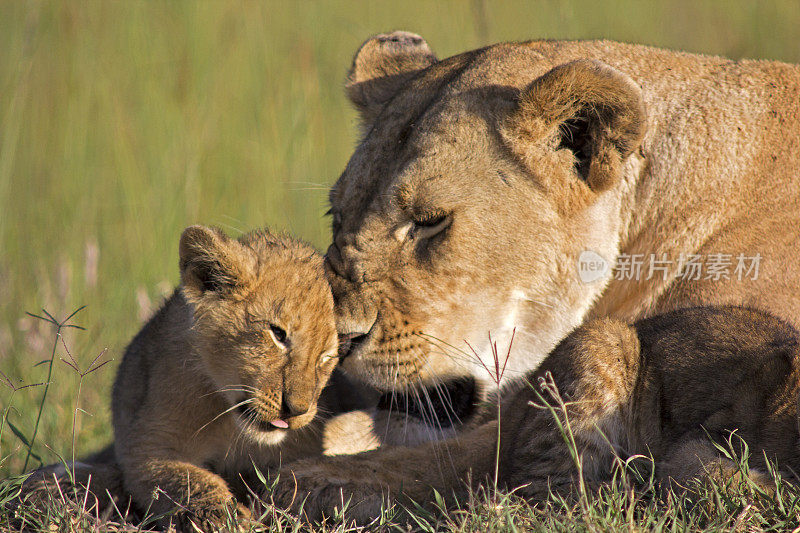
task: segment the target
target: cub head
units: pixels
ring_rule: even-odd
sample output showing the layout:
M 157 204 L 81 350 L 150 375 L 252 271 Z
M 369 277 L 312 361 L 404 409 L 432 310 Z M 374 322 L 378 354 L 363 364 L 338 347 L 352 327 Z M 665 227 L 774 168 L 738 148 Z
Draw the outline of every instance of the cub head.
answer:
M 296 429 L 309 423 L 316 414 L 318 398 L 336 364 L 337 340 L 330 289 L 325 279 L 322 259 L 309 245 L 260 230 L 245 234 L 237 240 L 229 238 L 221 230 L 192 225 L 183 232 L 179 246 L 182 292 L 192 311 L 192 338 L 201 368 L 215 389 L 222 394 L 241 427 L 264 443 L 278 443 L 289 429 Z
M 347 93 L 361 114 L 364 136 L 330 193 L 333 239 L 326 261 L 335 298 L 340 334 L 351 342 L 342 366 L 385 391 L 467 377 L 485 386 L 493 382 L 495 352 L 502 366 L 513 331 L 515 338 L 504 376 L 506 380 L 534 367 L 565 334 L 578 325 L 611 276 L 610 272 L 588 284 L 578 278 L 577 260 L 585 249 L 610 260 L 617 256 L 622 225 L 620 210 L 621 200 L 641 162 L 636 152 L 645 130 L 645 111 L 640 89 L 627 75 L 599 61 L 584 60 L 551 65 L 528 44 L 502 44 L 438 61 L 422 37 L 397 31 L 369 39 L 357 52 L 348 78 Z

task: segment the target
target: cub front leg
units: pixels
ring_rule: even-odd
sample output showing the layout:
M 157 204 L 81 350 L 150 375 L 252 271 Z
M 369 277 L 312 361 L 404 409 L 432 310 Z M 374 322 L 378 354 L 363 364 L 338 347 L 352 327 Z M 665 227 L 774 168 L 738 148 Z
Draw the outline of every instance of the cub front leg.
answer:
M 124 471 L 125 486 L 141 509 L 148 509 L 154 514 L 163 514 L 174 513 L 179 526 L 182 530 L 193 530 L 190 521 L 202 529 L 217 529 L 226 525 L 228 515 L 232 516 L 235 508 L 239 518 L 249 518 L 249 510 L 235 501 L 225 481 L 219 476 L 205 469 L 184 461 L 160 459 L 148 459 L 139 463 L 127 464 Z M 163 522 L 169 522 L 171 516 L 165 516 Z
M 272 495 L 276 504 L 297 512 L 301 510 L 308 520 L 319 520 L 325 517 L 332 517 L 346 505 L 346 518 L 364 525 L 380 515 L 381 509 L 396 501 L 412 501 L 424 505 L 431 503 L 434 497 L 434 490 L 447 499 L 463 499 L 470 489 L 493 475 L 497 425 L 491 422 L 451 439 L 412 447 L 385 448 L 350 456 L 339 456 L 300 461 L 284 467 Z
M 625 412 L 633 394 L 640 366 L 640 345 L 634 328 L 618 320 L 600 319 L 581 326 L 560 343 L 548 356 L 537 370 L 527 376 L 528 384 L 520 386 L 516 392 L 504 398 L 503 439 L 505 454 L 509 459 L 506 482 L 510 488 L 517 488 L 517 494 L 533 499 L 546 499 L 551 492 L 563 494 L 578 492 L 586 483 L 594 485 L 610 478 L 614 457 L 621 452 L 626 439 L 627 419 Z

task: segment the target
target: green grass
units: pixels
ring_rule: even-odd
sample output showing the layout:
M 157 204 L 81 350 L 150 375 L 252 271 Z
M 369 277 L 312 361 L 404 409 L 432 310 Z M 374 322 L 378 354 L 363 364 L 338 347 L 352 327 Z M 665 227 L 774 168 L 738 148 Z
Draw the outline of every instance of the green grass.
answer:
M 663 496 L 655 489 L 634 491 L 622 481 L 593 492 L 581 503 L 554 496 L 533 506 L 512 494 L 475 494 L 458 509 L 445 512 L 435 507 L 425 509 L 411 505 L 405 507 L 395 506 L 384 511 L 373 523 L 366 526 L 367 530 L 474 532 L 478 533 L 507 531 L 574 532 L 637 531 L 660 532 L 696 531 L 714 532 L 745 531 L 755 532 L 766 531 L 786 532 L 797 531 L 800 512 L 800 493 L 792 486 L 782 487 L 777 498 L 769 497 L 748 485 L 695 487 L 691 498 L 669 493 Z M 29 530 L 50 528 L 54 531 L 121 531 L 130 532 L 153 528 L 153 520 L 129 522 L 121 519 L 125 509 L 113 510 L 106 518 L 84 510 L 83 501 L 56 497 L 38 513 L 25 511 L 25 523 L 0 522 L 0 526 L 10 531 L 20 530 L 22 524 Z M 242 531 L 307 531 L 341 533 L 362 530 L 349 520 L 346 507 L 341 515 L 321 525 L 310 526 L 294 516 L 272 509 L 254 516 L 270 526 L 243 527 Z M 228 524 L 235 525 L 235 519 L 230 517 Z
M 192 223 L 217 224 L 235 233 L 264 224 L 285 229 L 324 248 L 329 238 L 324 211 L 327 188 L 341 171 L 357 138 L 355 118 L 340 89 L 354 49 L 371 33 L 400 28 L 422 33 L 441 57 L 495 41 L 532 38 L 607 38 L 731 56 L 800 61 L 800 5 L 796 2 L 646 2 L 641 0 L 553 2 L 272 2 L 268 3 L 178 2 L 0 2 L 0 369 L 17 386 L 46 381 L 48 365 L 37 366 L 52 350 L 52 326 L 24 314 L 45 308 L 60 320 L 82 304 L 87 307 L 73 319 L 87 331 L 65 330 L 65 342 L 83 367 L 105 348 L 115 361 L 83 379 L 80 405 L 89 413 L 73 417 L 79 378 L 60 358 L 67 356 L 60 345 L 33 452 L 47 462 L 71 455 L 74 418 L 77 455 L 95 450 L 111 438 L 108 399 L 115 366 L 126 344 L 150 309 L 177 280 L 177 241 L 181 228 Z M 32 387 L 15 392 L 0 385 L 0 404 L 22 436 L 32 437 L 43 387 Z M 6 426 L 0 436 L 0 478 L 21 472 L 27 453 L 19 438 Z

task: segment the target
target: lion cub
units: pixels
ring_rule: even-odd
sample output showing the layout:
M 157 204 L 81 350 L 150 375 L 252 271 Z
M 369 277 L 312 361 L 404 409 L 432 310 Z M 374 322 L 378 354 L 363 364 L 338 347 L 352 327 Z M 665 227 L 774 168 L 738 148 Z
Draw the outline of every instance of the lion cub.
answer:
M 745 442 L 751 450 L 749 477 L 766 491 L 774 490 L 766 460 L 774 462 L 785 472 L 797 472 L 800 467 L 800 434 L 798 430 L 798 399 L 800 392 L 800 333 L 787 323 L 766 312 L 751 308 L 730 305 L 686 308 L 644 319 L 631 325 L 609 318 L 593 320 L 576 329 L 551 352 L 530 380 L 547 397 L 551 396 L 550 378 L 567 404 L 574 441 L 582 451 L 583 471 L 587 481 L 609 481 L 614 457 L 653 456 L 657 477 L 667 485 L 685 486 L 693 479 L 713 479 L 722 484 L 743 481 L 739 467 L 718 450 L 733 445 L 739 454 Z M 505 435 L 511 454 L 508 485 L 527 484 L 521 493 L 544 497 L 551 491 L 574 484 L 574 466 L 549 412 L 528 410 L 501 420 L 518 431 Z M 516 403 L 521 409 L 530 402 L 542 403 L 530 387 L 517 394 Z
M 219 230 L 194 225 L 183 232 L 179 245 L 181 285 L 131 342 L 124 355 L 113 390 L 113 418 L 116 457 L 123 474 L 124 487 L 139 507 L 163 514 L 182 506 L 181 520 L 191 519 L 209 525 L 220 525 L 233 498 L 232 485 L 253 475 L 253 464 L 263 467 L 322 452 L 318 431 L 295 431 L 314 422 L 318 399 L 337 362 L 337 340 L 330 289 L 325 281 L 322 258 L 308 245 L 262 231 L 253 231 L 234 241 Z

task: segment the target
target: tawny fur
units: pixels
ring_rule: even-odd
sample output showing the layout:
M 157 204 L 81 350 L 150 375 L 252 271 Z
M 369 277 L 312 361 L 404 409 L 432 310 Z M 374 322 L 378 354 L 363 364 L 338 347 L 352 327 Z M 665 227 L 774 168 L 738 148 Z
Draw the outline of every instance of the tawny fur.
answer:
M 485 396 L 493 389 L 490 332 L 502 355 L 515 329 L 514 344 L 503 380 L 506 388 L 537 367 L 562 338 L 588 318 L 608 316 L 628 322 L 656 313 L 694 305 L 744 304 L 769 311 L 796 326 L 800 325 L 800 175 L 800 67 L 777 62 L 727 59 L 605 41 L 539 41 L 499 44 L 438 61 L 422 38 L 399 32 L 367 40 L 354 59 L 346 91 L 363 115 L 363 138 L 330 194 L 334 238 L 327 255 L 340 332 L 358 341 L 342 364 L 347 371 L 381 389 L 398 391 L 433 386 L 451 378 L 474 377 Z M 383 450 L 371 455 L 369 462 L 389 485 L 446 468 L 449 457 L 426 448 L 423 452 Z M 450 458 L 468 461 L 444 490 L 463 483 L 468 469 L 482 472 L 493 445 L 491 423 L 475 418 L 461 426 L 464 433 Z M 613 267 L 622 257 L 643 254 L 642 273 L 634 279 L 615 279 L 612 268 L 591 284 L 581 281 L 576 263 L 587 249 L 604 258 Z M 343 457 L 292 470 L 306 483 L 334 486 L 363 469 Z M 694 254 L 710 262 L 716 254 L 729 254 L 728 276 L 683 276 L 681 266 Z M 734 270 L 738 255 L 760 258 L 758 275 L 738 276 Z M 670 260 L 666 272 L 649 275 L 650 258 Z M 330 499 L 317 499 L 320 509 L 340 505 L 341 497 L 332 487 Z M 400 420 L 391 432 L 402 441 L 409 424 Z M 363 484 L 356 494 L 370 494 Z

